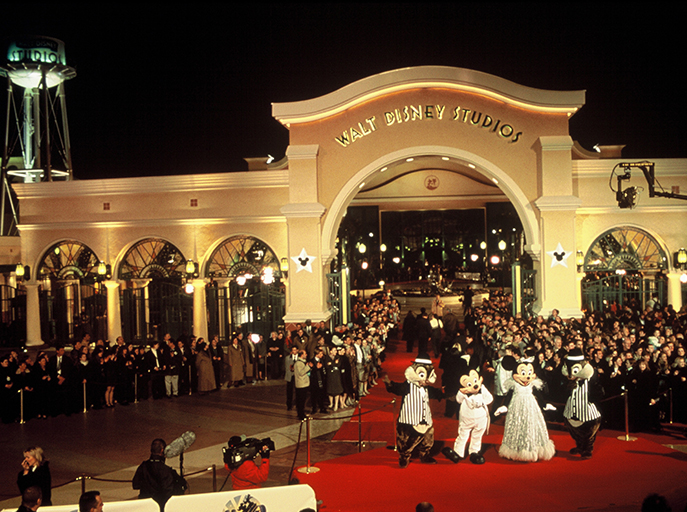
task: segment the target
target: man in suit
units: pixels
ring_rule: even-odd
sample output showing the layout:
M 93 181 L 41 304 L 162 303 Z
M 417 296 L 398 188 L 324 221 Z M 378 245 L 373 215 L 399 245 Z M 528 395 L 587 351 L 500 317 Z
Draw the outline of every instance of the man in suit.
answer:
M 58 345 L 54 356 L 49 360 L 48 369 L 54 387 L 55 399 L 55 412 L 69 415 L 75 410 L 74 403 L 76 403 L 75 397 L 76 393 L 74 388 L 73 373 L 74 368 L 72 359 L 65 354 L 65 349 L 63 345 Z
M 181 356 L 170 334 L 165 334 L 165 342 L 167 347 L 163 354 L 164 364 L 166 368 L 165 373 L 165 388 L 167 398 L 177 397 L 179 390 L 179 380 L 181 365 Z
M 149 373 L 150 377 L 152 395 L 154 399 L 158 399 L 164 397 L 166 393 L 165 386 L 165 366 L 163 353 L 159 341 L 153 341 L 150 349 L 145 356 L 146 367 Z
M 422 354 L 427 353 L 429 344 L 431 339 L 432 331 L 426 310 L 422 307 L 421 314 L 416 320 L 416 325 L 415 325 L 418 343 L 418 354 Z
M 295 373 L 294 375 L 295 364 L 298 359 L 298 348 L 296 345 L 292 345 L 290 354 L 286 356 L 285 365 L 285 379 L 287 383 L 286 391 L 287 395 L 286 400 L 287 410 L 292 410 L 294 404 L 295 382 Z

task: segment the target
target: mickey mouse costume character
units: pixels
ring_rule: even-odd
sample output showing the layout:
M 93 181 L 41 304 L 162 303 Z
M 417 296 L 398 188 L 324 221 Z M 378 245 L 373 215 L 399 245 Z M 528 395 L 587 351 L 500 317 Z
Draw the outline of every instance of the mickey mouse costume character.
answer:
M 544 419 L 540 405 L 534 393 L 542 389 L 545 383 L 537 376 L 533 363 L 533 358 L 523 358 L 517 361 L 511 356 L 504 356 L 502 363 L 505 370 L 512 370 L 512 376 L 504 382 L 504 390 L 512 390 L 510 404 L 497 409 L 496 414 L 501 414 L 507 410 L 502 443 L 499 449 L 499 456 L 503 458 L 520 461 L 535 462 L 539 460 L 550 460 L 555 455 L 556 451 L 553 441 L 549 437 L 546 423 Z M 556 410 L 553 406 L 547 403 L 546 410 Z
M 493 397 L 486 387 L 482 387 L 483 379 L 475 369 L 469 368 L 466 363 L 462 369 L 460 377 L 460 388 L 456 396 L 456 402 L 460 404 L 458 436 L 455 441 L 453 449 L 446 447 L 442 449 L 442 454 L 454 463 L 458 463 L 464 456 L 467 443 L 470 439 L 469 452 L 470 461 L 474 464 L 484 464 L 485 460 L 481 453 L 483 435 L 488 432 L 490 420 L 488 405 L 493 402 Z
M 420 461 L 426 464 L 437 464 L 436 460 L 429 455 L 434 443 L 434 430 L 431 412 L 429 405 L 429 399 L 440 399 L 444 397 L 443 391 L 429 385 L 436 382 L 436 374 L 431 360 L 427 354 L 420 354 L 404 372 L 406 382 L 398 383 L 392 381 L 385 375 L 384 380 L 387 391 L 391 393 L 402 397 L 402 401 L 396 429 L 397 436 L 396 443 L 399 454 L 399 466 L 405 469 L 408 465 L 414 448 L 419 447 Z
M 587 362 L 581 349 L 577 348 L 570 351 L 565 358 L 565 365 L 562 371 L 563 375 L 568 378 L 570 395 L 567 400 L 563 415 L 564 419 L 564 424 L 577 446 L 570 450 L 570 454 L 578 454 L 584 459 L 591 459 L 595 440 L 601 423 L 601 415 L 594 402 L 601 398 L 603 393 L 598 382 L 598 375 L 595 371 L 593 366 Z

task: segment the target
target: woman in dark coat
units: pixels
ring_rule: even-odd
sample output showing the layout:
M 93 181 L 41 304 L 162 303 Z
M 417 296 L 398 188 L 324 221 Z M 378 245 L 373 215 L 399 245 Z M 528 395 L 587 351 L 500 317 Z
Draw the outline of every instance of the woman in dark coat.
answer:
M 632 431 L 643 431 L 656 430 L 660 428 L 659 417 L 659 410 L 656 405 L 657 401 L 658 389 L 657 377 L 649 368 L 645 360 L 640 359 L 635 369 L 630 373 L 628 386 L 629 390 L 628 398 L 629 400 L 629 413 L 630 427 Z
M 106 381 L 105 402 L 106 407 L 115 407 L 114 396 L 115 388 L 118 382 L 118 361 L 116 353 L 112 349 L 106 350 L 104 361 L 104 369 Z
M 38 359 L 33 368 L 34 386 L 36 398 L 36 416 L 40 419 L 46 419 L 50 412 L 52 401 L 52 392 L 51 377 L 47 367 L 48 363 L 48 359 L 46 355 L 42 355 Z
M 223 356 L 223 352 L 222 348 L 219 344 L 218 336 L 215 336 L 211 342 L 211 344 L 209 348 L 209 352 L 211 356 L 215 380 L 217 388 L 221 387 L 223 381 L 222 378 Z
M 198 377 L 198 392 L 202 394 L 216 390 L 216 386 L 214 372 L 211 355 L 205 342 L 200 338 L 196 346 L 197 350 L 196 361 L 195 361 Z
M 345 408 L 345 403 L 343 395 L 344 391 L 342 379 L 341 358 L 336 347 L 330 350 L 330 356 L 325 359 L 324 365 L 326 380 L 326 389 L 329 399 L 329 406 L 333 411 L 337 411 L 339 407 Z
M 26 488 L 33 486 L 39 486 L 42 492 L 42 505 L 47 506 L 52 506 L 51 495 L 51 478 L 48 461 L 43 458 L 43 450 L 38 446 L 28 448 L 23 452 L 24 458 L 21 464 L 23 469 L 18 472 L 17 484 L 19 488 L 20 493 L 23 493 Z
M 343 387 L 342 403 L 344 407 L 351 405 L 354 394 L 354 387 L 352 379 L 352 374 L 351 363 L 347 355 L 345 346 L 341 346 L 337 348 L 340 363 L 342 387 Z
M 606 373 L 601 382 L 604 388 L 605 396 L 610 399 L 601 404 L 603 408 L 602 415 L 606 424 L 609 428 L 621 430 L 624 429 L 625 422 L 624 409 L 624 399 L 620 398 L 625 389 L 627 381 L 627 374 L 625 365 L 622 356 L 616 356 L 612 361 Z

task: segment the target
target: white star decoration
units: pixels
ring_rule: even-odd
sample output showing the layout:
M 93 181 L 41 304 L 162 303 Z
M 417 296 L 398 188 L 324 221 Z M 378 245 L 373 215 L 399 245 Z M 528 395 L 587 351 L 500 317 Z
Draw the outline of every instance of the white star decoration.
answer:
M 560 241 L 554 251 L 547 251 L 547 254 L 552 258 L 551 267 L 552 268 L 558 265 L 561 265 L 568 268 L 567 259 L 573 254 L 572 251 L 565 251 L 562 246 Z
M 304 247 L 298 256 L 290 257 L 296 263 L 297 267 L 297 273 L 302 270 L 306 270 L 311 273 L 313 272 L 312 263 L 316 257 L 314 256 L 309 256 Z

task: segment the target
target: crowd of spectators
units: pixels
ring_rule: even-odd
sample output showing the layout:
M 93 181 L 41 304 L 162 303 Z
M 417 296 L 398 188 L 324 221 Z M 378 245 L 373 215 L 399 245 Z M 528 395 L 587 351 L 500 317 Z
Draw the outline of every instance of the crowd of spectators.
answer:
M 309 395 L 309 403 L 312 413 L 325 413 L 345 408 L 369 393 L 369 389 L 376 385 L 389 336 L 394 334 L 398 327 L 399 306 L 397 301 L 382 292 L 374 296 L 353 301 L 350 324 L 336 326 L 333 332 L 322 322 L 316 325 L 308 321 L 303 325 L 297 324 L 291 332 L 273 332 L 268 342 L 268 371 L 275 379 L 283 375 L 287 383 L 286 407 L 290 411 L 296 404 L 300 420 L 304 418 L 305 395 Z M 304 365 L 299 373 L 298 364 Z
M 687 422 L 687 371 L 685 355 L 685 336 L 687 332 L 687 310 L 675 311 L 672 306 L 662 306 L 652 301 L 643 307 L 632 301 L 621 306 L 615 305 L 603 312 L 588 312 L 581 318 L 563 319 L 555 309 L 549 317 L 538 316 L 527 319 L 512 314 L 512 295 L 496 291 L 465 316 L 466 335 L 444 340 L 444 350 L 470 351 L 484 369 L 485 381 L 494 377 L 501 358 L 506 354 L 535 357 L 537 369 L 546 385 L 547 398 L 554 403 L 564 404 L 567 393 L 567 379 L 560 373 L 566 353 L 574 348 L 581 348 L 595 369 L 604 392 L 604 398 L 601 406 L 605 424 L 608 428 L 625 429 L 623 392 L 627 392 L 630 431 L 658 430 L 662 421 Z M 560 406 L 556 414 L 563 413 Z
M 274 332 L 266 339 L 258 333 L 235 333 L 224 348 L 216 335 L 210 342 L 191 336 L 174 340 L 167 333 L 162 341 L 152 341 L 148 347 L 126 343 L 121 336 L 113 344 L 102 340 L 92 341 L 88 333 L 71 348 L 57 345 L 54 352 L 23 353 L 14 350 L 0 359 L 0 416 L 4 423 L 80 412 L 86 409 L 99 409 L 127 405 L 136 400 L 173 398 L 183 394 L 209 393 L 225 387 L 252 384 L 265 379 L 283 379 L 287 371 L 287 360 L 293 347 L 306 350 L 308 360 L 313 366 L 310 393 L 316 402 L 318 411 L 342 408 L 366 393 L 369 385 L 374 383 L 389 330 L 395 328 L 398 314 L 398 304 L 390 299 L 376 297 L 354 304 L 350 327 L 336 327 L 333 333 L 323 322 L 299 324 L 291 332 L 283 329 Z
M 57 345 L 54 351 L 20 352 L 13 350 L 0 358 L 0 417 L 5 423 L 36 418 L 41 419 L 62 414 L 68 415 L 88 409 L 99 409 L 124 405 L 136 400 L 174 398 L 182 394 L 210 392 L 221 388 L 231 376 L 228 355 L 220 344 L 217 336 L 209 343 L 193 336 L 173 340 L 167 333 L 162 341 L 152 341 L 148 347 L 125 343 L 121 336 L 113 343 L 101 340 L 93 342 L 87 334 L 71 348 Z M 241 383 L 263 377 L 264 371 L 257 369 L 260 362 L 264 366 L 264 354 L 260 349 L 267 346 L 260 335 L 251 344 L 240 334 L 233 337 L 240 343 L 243 360 Z
M 216 335 L 211 342 L 191 336 L 174 340 L 167 334 L 162 341 L 143 347 L 125 343 L 121 336 L 111 345 L 100 340 L 93 343 L 87 333 L 68 353 L 61 345 L 51 354 L 20 355 L 15 350 L 0 358 L 0 414 L 3 422 L 18 421 L 23 406 L 23 420 L 80 412 L 85 408 L 108 408 L 138 400 L 168 398 L 191 393 L 208 393 L 226 386 L 240 386 L 263 379 L 287 380 L 287 409 L 294 407 L 296 388 L 294 366 L 301 352 L 308 367 L 308 393 L 312 412 L 336 411 L 365 396 L 376 383 L 388 337 L 399 328 L 399 305 L 395 298 L 383 293 L 353 302 L 350 324 L 331 329 L 323 322 L 297 324 L 293 330 L 278 330 L 268 335 L 235 333 L 224 348 Z M 496 290 L 474 307 L 465 308 L 462 326 L 457 316 L 436 297 L 430 312 L 423 309 L 417 317 L 410 310 L 403 320 L 403 334 L 409 353 L 417 342 L 422 353 L 434 350 L 435 357 L 469 350 L 483 368 L 487 384 L 491 386 L 501 357 L 506 354 L 535 356 L 550 401 L 561 404 L 565 402 L 566 382 L 560 371 L 566 352 L 580 347 L 597 371 L 605 396 L 602 406 L 606 426 L 624 429 L 624 404 L 620 394 L 627 390 L 632 431 L 658 429 L 662 419 L 687 424 L 687 361 L 685 353 L 687 313 L 652 301 L 642 306 L 632 302 L 600 312 L 587 313 L 581 318 L 563 319 L 555 309 L 549 317 L 537 316 L 526 319 L 512 313 L 512 296 Z

